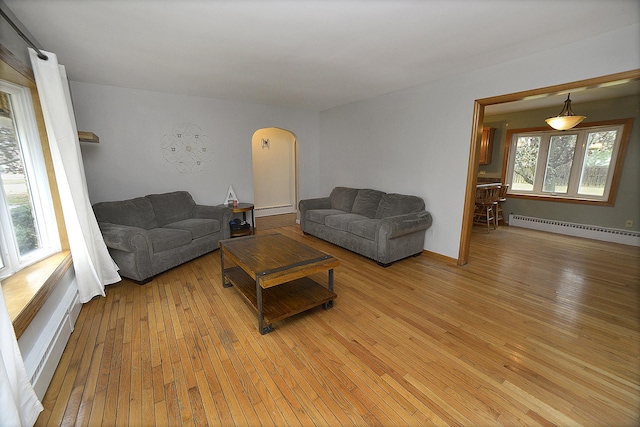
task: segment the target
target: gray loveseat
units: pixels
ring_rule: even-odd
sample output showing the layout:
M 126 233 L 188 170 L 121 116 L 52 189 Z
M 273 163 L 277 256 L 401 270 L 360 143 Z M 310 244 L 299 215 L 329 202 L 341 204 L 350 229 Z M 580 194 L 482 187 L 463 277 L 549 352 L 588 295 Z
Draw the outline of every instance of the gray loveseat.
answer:
M 93 205 L 93 209 L 110 255 L 119 267 L 121 276 L 129 278 L 142 284 L 148 282 L 156 275 L 173 267 L 217 249 L 219 240 L 230 237 L 229 223 L 232 213 L 231 209 L 225 206 L 208 206 L 196 204 L 190 194 L 186 190 L 161 194 L 153 194 L 142 197 L 122 201 L 100 202 Z
M 385 267 L 397 260 L 422 253 L 424 246 L 425 232 L 432 224 L 431 215 L 425 209 L 424 200 L 420 197 L 390 193 L 369 189 L 357 189 L 342 187 L 335 187 L 329 197 L 301 200 L 299 204 L 301 229 L 306 234 L 312 235 L 374 260 Z

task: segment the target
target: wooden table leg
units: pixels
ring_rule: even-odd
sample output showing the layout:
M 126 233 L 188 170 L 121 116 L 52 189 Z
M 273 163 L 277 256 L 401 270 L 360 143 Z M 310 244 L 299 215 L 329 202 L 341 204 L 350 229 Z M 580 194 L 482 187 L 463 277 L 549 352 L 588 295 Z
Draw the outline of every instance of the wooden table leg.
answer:
M 333 293 L 334 285 L 334 270 L 329 268 L 328 273 L 328 290 Z M 333 307 L 334 303 L 334 301 L 332 300 L 327 302 L 322 305 L 323 309 L 327 310 Z
M 259 280 L 256 280 L 256 290 L 258 317 L 258 329 L 261 335 L 265 335 L 273 330 L 272 324 L 265 325 L 263 313 L 263 292 L 262 288 L 259 283 Z
M 224 251 L 222 247 L 220 248 L 221 264 L 221 277 L 224 289 L 232 286 L 232 284 L 231 283 L 226 281 L 225 269 L 224 264 Z
M 251 212 L 252 221 L 251 225 L 252 235 L 255 235 L 256 231 L 255 224 L 255 220 L 254 209 L 252 209 Z

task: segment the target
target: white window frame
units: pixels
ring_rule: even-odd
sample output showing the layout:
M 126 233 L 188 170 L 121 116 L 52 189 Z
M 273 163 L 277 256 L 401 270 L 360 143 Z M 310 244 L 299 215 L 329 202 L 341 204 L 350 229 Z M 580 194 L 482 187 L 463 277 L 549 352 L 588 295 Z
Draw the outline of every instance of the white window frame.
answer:
M 617 186 L 622 169 L 625 151 L 632 125 L 633 118 L 588 124 L 565 131 L 550 130 L 546 128 L 524 129 L 515 129 L 508 132 L 508 142 L 506 146 L 505 165 L 506 172 L 503 182 L 509 184 L 508 197 L 539 199 L 567 202 L 597 204 L 613 205 L 617 191 Z M 582 194 L 578 193 L 583 167 L 587 152 L 586 148 L 588 135 L 594 132 L 601 132 L 615 129 L 617 132 L 606 181 L 603 196 Z M 556 135 L 576 134 L 577 138 L 568 185 L 567 193 L 555 193 L 543 191 L 544 181 L 551 138 Z M 538 136 L 542 139 L 539 148 L 533 187 L 532 190 L 517 190 L 513 188 L 513 180 L 517 139 L 524 136 Z
M 61 250 L 60 241 L 46 167 L 31 95 L 30 89 L 0 79 L 0 91 L 7 93 L 11 96 L 11 106 L 17 138 L 21 148 L 28 185 L 32 196 L 33 215 L 38 227 L 41 248 L 21 257 L 12 231 L 8 231 L 12 228 L 9 209 L 2 186 L 0 186 L 0 247 L 2 258 L 0 266 L 0 278 L 6 277 Z

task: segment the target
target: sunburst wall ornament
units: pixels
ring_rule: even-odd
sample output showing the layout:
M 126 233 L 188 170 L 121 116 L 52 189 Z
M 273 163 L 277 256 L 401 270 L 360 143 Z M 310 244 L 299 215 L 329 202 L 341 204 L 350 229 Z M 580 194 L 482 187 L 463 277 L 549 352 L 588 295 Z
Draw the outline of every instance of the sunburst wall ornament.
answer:
M 202 171 L 205 163 L 211 161 L 213 156 L 212 147 L 212 141 L 207 135 L 203 135 L 200 127 L 194 124 L 184 123 L 174 125 L 171 134 L 165 134 L 161 140 L 163 156 L 169 162 L 174 164 L 176 168 L 180 173 L 187 174 L 197 173 Z

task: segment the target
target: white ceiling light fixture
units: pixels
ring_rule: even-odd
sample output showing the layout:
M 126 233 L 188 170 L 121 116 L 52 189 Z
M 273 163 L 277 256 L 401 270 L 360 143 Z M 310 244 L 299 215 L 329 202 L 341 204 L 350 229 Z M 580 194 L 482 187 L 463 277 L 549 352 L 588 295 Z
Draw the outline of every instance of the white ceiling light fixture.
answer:
M 573 128 L 584 120 L 587 116 L 579 116 L 574 114 L 571 108 L 570 92 L 567 98 L 564 103 L 564 107 L 558 116 L 549 118 L 545 120 L 551 127 L 557 130 L 567 130 Z

